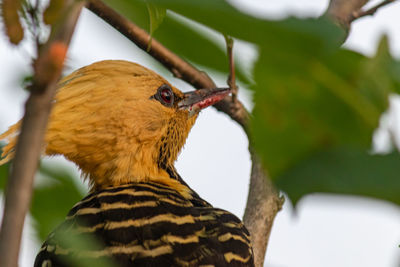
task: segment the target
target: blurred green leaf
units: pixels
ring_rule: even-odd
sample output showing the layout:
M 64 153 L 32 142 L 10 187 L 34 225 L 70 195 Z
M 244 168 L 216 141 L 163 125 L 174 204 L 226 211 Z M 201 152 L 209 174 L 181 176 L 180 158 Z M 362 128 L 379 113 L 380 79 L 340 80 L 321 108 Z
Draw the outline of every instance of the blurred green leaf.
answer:
M 147 0 L 157 4 L 162 5 L 166 8 L 227 35 L 250 42 L 261 45 L 267 45 L 273 48 L 283 44 L 288 47 L 303 41 L 313 41 L 319 43 L 321 42 L 330 47 L 334 46 L 338 46 L 345 35 L 342 30 L 324 18 L 314 19 L 303 19 L 291 18 L 275 21 L 256 18 L 241 12 L 232 6 L 226 0 L 194 0 L 190 1 L 182 0 Z M 310 51 L 315 47 L 309 47 Z M 296 43 L 292 42 L 296 39 Z
M 0 166 L 0 191 L 4 191 L 5 187 L 6 187 L 8 174 L 9 164 L 5 164 Z
M 388 78 L 386 73 L 371 73 L 371 68 L 387 68 L 387 62 L 380 60 L 382 53 L 378 54 L 373 60 L 353 52 L 342 49 L 332 51 L 313 53 L 307 53 L 308 48 L 302 47 L 309 44 L 297 44 L 297 53 L 293 54 L 274 52 L 267 48 L 262 49 L 260 59 L 255 68 L 256 92 L 256 106 L 254 112 L 253 129 L 256 145 L 264 159 L 267 168 L 273 178 L 280 176 L 289 168 L 300 161 L 306 160 L 308 156 L 323 149 L 343 145 L 361 148 L 366 150 L 370 147 L 373 131 L 377 128 L 380 116 L 388 107 L 388 97 L 395 85 L 389 87 L 387 82 L 380 83 Z
M 166 15 L 166 9 L 162 7 L 156 5 L 152 3 L 147 3 L 147 7 L 150 19 L 150 42 L 149 42 L 147 50 L 149 51 L 151 47 L 151 43 L 153 36 L 154 33 L 159 26 L 160 26 L 164 19 Z
M 39 170 L 41 175 L 45 175 L 48 179 L 47 184 L 35 187 L 31 207 L 31 214 L 36 221 L 38 234 L 40 239 L 44 240 L 51 231 L 64 220 L 67 213 L 83 196 L 74 181 L 75 180 L 68 171 L 58 167 L 51 167 L 42 163 Z
M 122 0 L 105 0 L 103 1 L 113 8 L 121 14 L 125 16 L 138 26 L 146 30 L 150 31 L 150 19 L 146 4 L 149 3 L 145 0 L 128 0 L 130 1 Z
M 48 25 L 49 25 L 53 24 L 59 20 L 64 10 L 63 9 L 65 5 L 65 1 L 63 0 L 53 0 L 49 1 L 48 5 L 43 14 L 43 21 Z
M 256 90 L 254 115 L 252 126 L 256 148 L 260 153 L 271 176 L 284 190 L 288 190 L 289 196 L 296 201 L 303 194 L 315 192 L 326 192 L 356 194 L 375 197 L 397 202 L 390 193 L 393 189 L 394 182 L 391 176 L 375 176 L 377 184 L 381 183 L 382 190 L 364 185 L 365 175 L 356 165 L 364 161 L 372 162 L 379 157 L 370 157 L 366 153 L 371 146 L 373 131 L 378 127 L 380 116 L 388 107 L 389 94 L 399 90 L 399 82 L 390 71 L 397 63 L 390 57 L 384 39 L 377 54 L 373 59 L 344 49 L 325 50 L 318 46 L 313 54 L 308 48 L 309 43 L 298 43 L 291 53 L 272 50 L 268 47 L 262 47 L 260 57 L 255 69 Z M 324 158 L 324 153 L 333 153 L 338 157 L 347 158 L 349 166 L 354 165 L 354 172 L 348 173 L 349 167 L 332 161 L 329 169 L 324 170 L 322 161 L 321 166 L 299 177 L 293 169 L 308 168 L 315 165 L 316 157 Z M 392 158 L 387 160 L 376 161 L 375 167 L 382 163 L 389 168 L 383 175 L 396 171 L 397 167 Z M 360 157 L 359 159 L 346 153 L 341 154 L 337 147 L 345 147 Z M 335 170 L 334 175 L 328 178 L 324 177 L 326 170 Z M 322 180 L 313 187 L 305 186 L 316 179 Z M 293 187 L 304 184 L 302 188 L 295 191 Z M 353 179 L 344 179 L 350 175 Z M 299 178 L 308 179 L 300 182 Z M 334 176 L 338 180 L 335 185 Z M 344 181 L 348 181 L 347 188 Z
M 397 152 L 385 155 L 371 155 L 364 151 L 353 149 L 346 147 L 341 147 L 326 151 L 322 151 L 310 156 L 306 162 L 302 162 L 289 169 L 285 174 L 276 180 L 277 185 L 288 194 L 295 204 L 302 196 L 312 193 L 327 193 L 348 194 L 378 198 L 389 201 L 400 205 L 400 181 L 399 177 L 400 169 L 400 154 Z
M 69 248 L 70 253 L 66 255 L 59 255 L 59 259 L 68 266 L 81 267 L 93 266 L 100 267 L 111 267 L 120 266 L 110 258 L 106 256 L 102 257 L 101 256 L 92 258 L 76 257 L 81 253 L 95 251 L 102 251 L 104 248 L 104 244 L 93 234 L 86 234 L 84 235 L 76 233 L 76 229 L 68 222 L 64 222 L 54 231 L 51 237 L 46 241 L 53 245 L 57 244 L 58 247 L 65 248 Z
M 41 164 L 37 173 L 46 178 L 45 181 L 34 188 L 30 212 L 35 221 L 37 233 L 40 240 L 45 240 L 48 234 L 58 226 L 64 220 L 67 213 L 79 200 L 83 198 L 83 195 L 74 181 L 76 180 L 67 170 L 61 167 L 54 166 L 50 166 L 47 164 Z M 0 192 L 4 192 L 8 177 L 9 164 L 0 165 Z
M 364 80 L 365 86 L 374 86 L 379 83 L 379 87 L 387 88 L 391 92 L 400 93 L 400 61 L 394 60 L 390 53 L 388 37 L 384 35 L 381 40 L 377 49 L 376 56 L 368 60 L 365 65 L 365 75 L 370 79 L 374 79 L 374 83 L 368 85 L 368 79 Z

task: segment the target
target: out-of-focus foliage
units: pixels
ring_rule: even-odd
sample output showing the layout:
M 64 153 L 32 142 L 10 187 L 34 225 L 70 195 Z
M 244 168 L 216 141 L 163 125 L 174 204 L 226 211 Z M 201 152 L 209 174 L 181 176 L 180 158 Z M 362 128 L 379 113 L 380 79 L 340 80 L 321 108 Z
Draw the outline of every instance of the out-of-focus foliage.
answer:
M 45 164 L 41 164 L 37 175 L 44 179 L 40 181 L 39 185 L 34 187 L 33 197 L 31 207 L 31 214 L 35 221 L 35 226 L 39 240 L 44 240 L 51 231 L 64 220 L 66 215 L 71 208 L 75 204 L 83 197 L 82 193 L 74 182 L 76 180 L 68 171 L 56 166 L 49 166 Z M 5 189 L 7 180 L 9 164 L 0 166 L 0 192 Z
M 63 9 L 65 4 L 65 1 L 63 0 L 51 0 L 49 3 L 49 4 L 43 14 L 43 20 L 46 24 L 50 25 L 56 23 L 58 19 L 62 16 Z
M 31 206 L 31 214 L 37 223 L 36 229 L 41 240 L 44 240 L 51 231 L 62 221 L 63 221 L 68 211 L 83 197 L 82 193 L 74 182 L 76 179 L 66 170 L 60 167 L 49 166 L 42 163 L 39 169 L 39 174 L 47 178 L 46 183 L 35 188 Z
M 313 154 L 305 161 L 300 161 L 293 167 L 287 170 L 276 182 L 280 188 L 284 188 L 290 195 L 291 200 L 295 203 L 304 195 L 314 192 L 321 192 L 365 196 L 383 199 L 400 205 L 400 193 L 399 195 L 400 181 L 399 177 L 400 169 L 400 160 L 399 153 L 395 152 L 385 155 L 371 155 L 363 151 L 346 147 L 338 147 L 332 149 Z
M 71 229 L 70 225 L 64 223 L 57 228 L 53 235 L 52 240 L 61 247 L 68 248 L 72 248 L 75 253 L 79 253 L 81 251 L 100 251 L 104 246 L 98 240 L 95 235 L 78 235 L 75 233 L 70 233 Z M 114 267 L 119 266 L 111 259 L 106 257 L 82 258 L 74 258 L 74 252 L 69 256 L 73 257 L 64 257 L 61 259 L 70 266 L 79 267 L 95 266 L 96 267 Z
M 8 174 L 9 164 L 4 164 L 6 165 L 1 165 L 0 168 L 0 190 L 3 191 L 6 185 L 7 179 Z
M 150 41 L 148 45 L 148 49 L 146 50 L 150 50 L 151 46 L 152 39 L 153 35 L 156 30 L 162 23 L 166 15 L 166 9 L 162 7 L 160 7 L 152 3 L 147 3 L 147 7 L 149 16 L 150 24 L 150 37 L 151 37 Z
M 262 49 L 261 55 L 255 69 L 255 75 L 257 84 L 254 88 L 256 92 L 256 107 L 254 111 L 253 129 L 256 145 L 273 179 L 295 200 L 300 197 L 299 193 L 328 192 L 354 194 L 378 197 L 400 204 L 400 194 L 393 196 L 394 181 L 393 176 L 397 171 L 400 161 L 398 154 L 373 157 L 369 155 L 373 131 L 378 127 L 380 115 L 388 108 L 388 98 L 390 94 L 399 91 L 399 83 L 397 78 L 390 73 L 391 66 L 398 64 L 388 56 L 384 39 L 376 56 L 371 59 L 343 49 L 337 49 L 333 51 L 316 50 L 313 54 L 300 49 L 295 55 L 278 56 L 266 48 Z M 370 162 L 369 166 L 364 166 L 375 178 L 375 186 L 368 186 L 368 178 L 360 165 L 364 162 Z M 341 158 L 347 160 L 350 165 L 346 167 L 341 162 Z M 306 185 L 315 180 L 320 181 L 311 187 Z M 384 173 L 379 166 L 389 167 Z M 327 176 L 332 169 L 337 171 Z M 305 185 L 299 190 L 299 184 Z M 319 163 L 321 168 L 315 168 Z M 327 159 L 331 159 L 328 166 Z M 334 174 L 337 179 L 332 179 Z M 353 165 L 354 169 L 348 168 Z M 299 167 L 302 171 L 301 177 Z

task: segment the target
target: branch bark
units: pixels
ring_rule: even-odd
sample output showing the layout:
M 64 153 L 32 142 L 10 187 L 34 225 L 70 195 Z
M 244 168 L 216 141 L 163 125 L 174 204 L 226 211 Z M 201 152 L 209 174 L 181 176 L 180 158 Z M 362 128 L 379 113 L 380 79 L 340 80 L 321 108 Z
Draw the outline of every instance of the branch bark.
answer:
M 150 37 L 148 33 L 109 7 L 99 0 L 90 0 L 87 5 L 88 9 L 108 23 L 143 50 L 148 53 L 161 63 L 177 77 L 187 82 L 198 89 L 215 87 L 215 84 L 210 77 L 187 62 L 183 60 L 154 39 L 152 41 L 151 49 L 147 52 L 148 44 Z M 250 181 L 250 188 L 244 220 L 245 224 L 253 238 L 253 247 L 256 266 L 263 266 L 264 258 L 273 220 L 282 205 L 282 200 L 278 195 L 271 182 L 265 174 L 260 163 L 251 148 L 253 164 Z M 249 119 L 249 114 L 241 102 L 235 98 L 227 97 L 213 107 L 229 116 L 241 126 L 250 138 L 248 131 Z
M 370 1 L 368 0 L 330 0 L 330 2 L 326 13 L 333 21 L 337 23 L 341 26 L 348 31 L 350 28 L 351 23 L 355 20 L 368 15 L 373 15 L 382 7 L 392 3 L 396 2 L 396 0 L 385 0 L 371 8 L 366 10 L 362 10 L 362 7 Z
M 382 7 L 395 2 L 397 0 L 386 0 L 369 9 L 364 11 L 360 9 L 361 10 L 356 11 L 351 14 L 350 23 L 355 20 L 362 17 L 366 16 L 373 15 L 378 11 L 378 9 Z
M 0 234 L 0 266 L 5 267 L 13 267 L 18 266 L 18 258 L 22 231 L 26 214 L 29 208 L 32 192 L 33 181 L 42 148 L 43 137 L 51 107 L 51 102 L 55 93 L 58 80 L 62 70 L 65 55 L 73 32 L 84 2 L 69 1 L 68 8 L 60 24 L 53 28 L 49 41 L 41 48 L 38 54 L 38 58 L 34 63 L 34 80 L 31 88 L 31 93 L 25 105 L 25 112 L 19 137 L 14 160 L 12 165 L 7 187 L 6 191 L 4 213 Z
M 353 13 L 361 9 L 369 0 L 331 0 L 327 9 L 326 14 L 330 17 L 347 31 L 350 29 L 351 20 L 352 16 Z
M 243 219 L 244 223 L 251 234 L 254 251 L 254 256 L 255 266 L 263 266 L 266 251 L 273 223 L 276 215 L 281 209 L 284 203 L 284 197 L 279 197 L 279 192 L 277 191 L 265 172 L 258 157 L 250 146 L 250 151 L 252 163 L 249 191 L 247 202 Z

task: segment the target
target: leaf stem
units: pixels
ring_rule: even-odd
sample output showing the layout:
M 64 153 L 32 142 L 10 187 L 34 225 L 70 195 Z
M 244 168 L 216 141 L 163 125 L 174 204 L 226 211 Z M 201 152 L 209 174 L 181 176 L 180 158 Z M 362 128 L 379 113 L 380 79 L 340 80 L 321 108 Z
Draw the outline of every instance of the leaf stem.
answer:
M 227 35 L 224 35 L 226 43 L 227 48 L 227 52 L 229 64 L 229 74 L 228 78 L 227 83 L 229 87 L 232 91 L 232 100 L 233 102 L 237 100 L 237 98 L 238 88 L 236 84 L 235 69 L 234 59 L 233 52 L 234 41 L 233 38 Z

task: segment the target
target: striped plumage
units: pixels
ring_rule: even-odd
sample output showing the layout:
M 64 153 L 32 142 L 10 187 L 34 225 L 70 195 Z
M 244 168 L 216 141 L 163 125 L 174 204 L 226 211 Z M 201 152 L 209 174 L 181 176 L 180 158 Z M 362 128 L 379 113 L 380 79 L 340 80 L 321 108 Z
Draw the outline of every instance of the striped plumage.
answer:
M 63 224 L 52 233 L 42 247 L 35 263 L 35 267 L 50 266 L 68 266 L 65 262 L 82 262 L 82 258 L 87 258 L 95 263 L 105 257 L 112 256 L 117 266 L 253 266 L 253 260 L 249 234 L 243 224 L 237 217 L 226 211 L 212 207 L 192 191 L 193 198 L 189 199 L 183 197 L 176 191 L 161 184 L 150 183 L 139 183 L 109 188 L 90 194 L 72 208 Z M 70 247 L 57 240 L 58 234 L 65 235 L 95 235 L 100 245 L 95 250 L 87 251 Z M 67 257 L 76 257 L 72 261 Z

